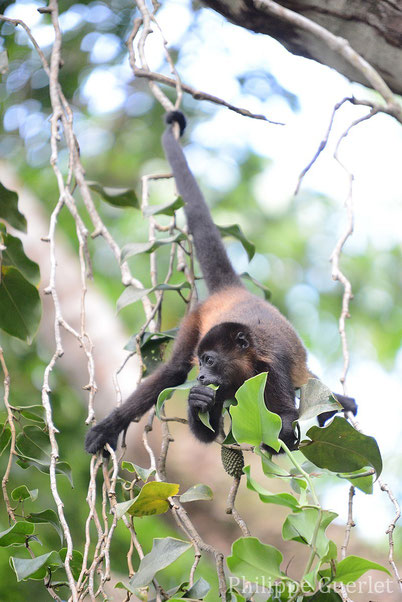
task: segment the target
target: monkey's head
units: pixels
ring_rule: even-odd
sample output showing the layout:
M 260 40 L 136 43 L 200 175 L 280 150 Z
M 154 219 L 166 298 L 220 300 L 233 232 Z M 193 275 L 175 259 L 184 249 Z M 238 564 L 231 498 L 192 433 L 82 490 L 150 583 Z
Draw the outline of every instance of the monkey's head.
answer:
M 244 324 L 232 322 L 225 322 L 211 328 L 200 342 L 197 353 L 199 364 L 199 370 L 198 381 L 204 385 L 213 384 L 219 386 L 219 391 L 231 398 L 244 381 L 255 374 L 254 367 L 256 357 L 250 329 Z

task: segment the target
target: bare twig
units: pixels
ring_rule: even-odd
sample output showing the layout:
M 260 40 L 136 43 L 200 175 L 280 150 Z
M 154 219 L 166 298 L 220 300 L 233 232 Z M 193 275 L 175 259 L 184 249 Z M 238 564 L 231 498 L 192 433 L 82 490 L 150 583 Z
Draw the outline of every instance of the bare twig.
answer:
M 348 509 L 348 516 L 344 539 L 343 543 L 341 547 L 341 557 L 343 560 L 346 556 L 347 550 L 349 543 L 350 538 L 351 530 L 355 525 L 353 518 L 353 498 L 355 494 L 355 490 L 354 486 L 350 486 L 349 490 Z
M 11 438 L 9 454 L 6 469 L 2 481 L 2 487 L 3 497 L 10 522 L 16 522 L 14 511 L 11 505 L 7 490 L 7 486 L 12 465 L 13 458 L 15 454 L 16 432 L 14 421 L 14 416 L 9 402 L 10 388 L 10 377 L 4 357 L 3 349 L 0 346 L 0 363 L 3 373 L 4 394 L 3 397 L 4 404 L 7 412 L 7 421 L 10 428 Z
M 231 514 L 241 530 L 244 537 L 249 537 L 251 534 L 244 520 L 240 515 L 235 506 L 235 502 L 239 487 L 241 478 L 234 478 L 228 497 L 227 502 L 226 514 Z

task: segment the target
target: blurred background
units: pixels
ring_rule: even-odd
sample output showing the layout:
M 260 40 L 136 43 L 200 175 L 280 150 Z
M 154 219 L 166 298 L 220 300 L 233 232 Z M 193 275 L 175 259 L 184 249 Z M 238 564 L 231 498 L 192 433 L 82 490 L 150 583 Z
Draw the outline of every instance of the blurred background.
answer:
M 329 257 L 347 223 L 344 205 L 349 186 L 348 175 L 333 158 L 335 144 L 351 122 L 366 113 L 363 108 L 345 105 L 337 114 L 328 147 L 304 179 L 298 196 L 294 195 L 299 174 L 313 156 L 327 130 L 334 105 L 346 96 L 369 97 L 374 93 L 349 82 L 332 69 L 290 54 L 275 41 L 232 25 L 215 13 L 187 0 L 165 0 L 157 17 L 183 82 L 285 125 L 275 125 L 245 117 L 185 94 L 182 107 L 189 120 L 185 141 L 186 155 L 219 225 L 239 224 L 258 251 L 250 263 L 240 242 L 229 239 L 227 248 L 234 265 L 264 283 L 272 293 L 272 301 L 292 322 L 308 348 L 311 369 L 332 389 L 339 392 L 343 361 L 338 326 L 343 289 L 331 279 Z M 401 253 L 402 128 L 390 117 L 380 115 L 354 128 L 340 146 L 340 159 L 355 176 L 353 191 L 355 230 L 342 255 L 341 267 L 352 283 L 354 295 L 347 330 L 351 361 L 346 391 L 358 401 L 360 426 L 378 441 L 385 463 L 383 478 L 401 500 L 402 362 L 402 286 Z M 146 81 L 132 78 L 125 43 L 136 13 L 130 0 L 73 3 L 67 0 L 60 3 L 60 22 L 63 33 L 61 85 L 74 110 L 75 129 L 87 178 L 108 186 L 135 188 L 139 195 L 141 175 L 167 170 L 159 139 L 163 128 L 163 111 L 150 93 Z M 10 68 L 1 79 L 0 181 L 21 193 L 21 205 L 30 225 L 25 249 L 42 267 L 42 289 L 47 286 L 48 250 L 39 237 L 47 234 L 48 218 L 58 199 L 57 183 L 49 163 L 50 115 L 48 79 L 23 29 L 4 23 L 0 25 L 0 50 L 7 50 Z M 112 375 L 124 355 L 123 347 L 144 321 L 139 303 L 115 313 L 115 302 L 123 290 L 118 266 L 102 239 L 90 241 L 95 276 L 89 296 L 89 331 L 96 345 L 99 416 L 114 404 Z M 89 459 L 83 452 L 86 364 L 74 341 L 66 341 L 66 353 L 53 375 L 52 398 L 62 457 L 73 465 L 74 491 L 60 477 L 60 486 L 76 547 L 80 547 L 87 508 L 85 504 Z M 202 447 L 182 426 L 176 426 L 168 477 L 187 486 L 203 480 L 213 487 L 216 501 L 194 504 L 195 521 L 202 534 L 227 552 L 238 533 L 234 522 L 225 515 L 225 497 L 231 482 L 220 467 L 218 446 Z M 39 334 L 31 346 L 1 334 L 12 381 L 12 403 L 39 403 L 44 368 L 53 352 L 51 305 L 47 305 Z M 394 513 L 388 498 L 376 488 L 372 497 L 356 492 L 352 551 L 385 564 L 388 552 L 385 531 Z M 63 309 L 74 324 L 79 322 L 80 284 L 75 226 L 67 210 L 59 216 L 58 273 Z M 253 493 L 244 491 L 239 503 L 251 527 L 266 542 L 279 547 L 291 557 L 295 550 L 280 543 L 280 509 L 262 505 Z M 148 224 L 139 211 L 113 208 L 96 199 L 102 218 L 120 245 L 148 240 Z M 36 12 L 43 2 L 0 2 L 5 16 L 25 20 L 47 57 L 54 35 L 48 16 Z M 325 478 L 319 483 L 324 505 L 340 514 L 330 534 L 341 543 L 347 514 L 348 483 Z M 9 601 L 26 600 L 36 590 L 31 582 L 18 584 L 8 564 L 9 550 L 0 549 L 0 578 Z M 139 519 L 138 532 L 147 552 L 153 537 L 173 533 L 173 524 L 167 519 Z M 186 309 L 176 292 L 165 295 L 162 330 L 175 327 Z M 147 57 L 151 70 L 170 74 L 157 34 L 147 39 Z M 123 575 L 128 535 L 119 524 L 113 546 L 113 570 Z M 33 480 L 46 496 L 47 476 L 15 468 L 15 484 Z M 138 255 L 131 265 L 134 275 L 149 286 L 149 257 Z M 152 184 L 150 201 L 163 204 L 172 199 L 172 184 Z M 136 446 L 133 427 L 127 459 L 141 465 L 147 458 Z M 134 361 L 120 382 L 125 393 L 131 390 L 135 368 Z M 44 526 L 45 544 L 57 546 L 57 535 Z M 66 172 L 68 155 L 61 143 L 60 166 Z M 401 530 L 395 532 L 397 559 L 402 549 Z M 160 266 L 167 266 L 168 251 L 160 250 Z M 37 599 L 48 599 L 42 584 L 38 584 Z M 184 401 L 179 399 L 173 407 L 184 415 Z M 0 516 L 1 531 L 8 527 L 4 511 Z M 381 599 L 396 600 L 398 595 L 385 593 Z M 172 570 L 180 574 L 180 560 Z M 174 100 L 172 89 L 165 92 Z

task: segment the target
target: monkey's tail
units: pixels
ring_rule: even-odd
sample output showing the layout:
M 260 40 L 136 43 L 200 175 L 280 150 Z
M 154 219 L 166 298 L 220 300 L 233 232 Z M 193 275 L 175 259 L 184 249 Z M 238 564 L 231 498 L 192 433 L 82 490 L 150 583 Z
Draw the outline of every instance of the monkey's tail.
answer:
M 184 132 L 186 121 L 184 115 L 179 111 L 171 111 L 166 116 L 166 121 L 168 125 L 162 137 L 162 143 L 176 182 L 177 189 L 185 204 L 185 211 L 189 229 L 193 236 L 197 258 L 200 264 L 209 292 L 214 292 L 229 286 L 243 286 L 241 280 L 232 267 L 221 239 L 219 231 L 213 221 L 209 210 L 202 193 L 194 177 L 191 172 L 181 146 L 174 136 L 172 124 L 176 122 L 180 127 L 180 136 Z

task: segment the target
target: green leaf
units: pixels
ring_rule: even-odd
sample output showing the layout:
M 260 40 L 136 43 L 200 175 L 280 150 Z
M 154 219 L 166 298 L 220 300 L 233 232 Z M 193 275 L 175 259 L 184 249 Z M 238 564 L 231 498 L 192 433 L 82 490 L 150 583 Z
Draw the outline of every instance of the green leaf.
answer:
M 317 378 L 309 378 L 306 384 L 300 387 L 300 397 L 299 420 L 307 420 L 316 416 L 324 412 L 342 410 L 342 406 L 333 396 L 332 391 Z
M 24 544 L 29 536 L 33 534 L 35 529 L 34 526 L 26 522 L 21 521 L 16 523 L 6 530 L 0 533 L 0 547 L 7 547 L 11 545 L 15 545 Z
M 70 568 L 72 572 L 74 579 L 78 580 L 81 572 L 83 560 L 83 556 L 81 552 L 77 550 L 72 550 L 72 557 L 70 560 Z M 64 564 L 67 553 L 67 548 L 62 548 L 59 552 L 62 561 Z
M 306 433 L 312 441 L 302 441 L 300 448 L 304 456 L 320 468 L 325 468 L 333 472 L 345 473 L 360 470 L 367 466 L 374 467 L 378 478 L 382 470 L 382 458 L 376 440 L 372 437 L 360 433 L 343 418 L 337 417 L 326 427 L 322 428 L 314 426 Z
M 46 554 L 30 559 L 11 557 L 10 561 L 17 577 L 18 582 L 28 578 L 38 579 L 42 579 L 46 576 L 48 568 L 52 571 L 63 564 L 58 553 L 53 551 Z
M 212 489 L 208 486 L 204 484 L 196 484 L 188 489 L 187 491 L 180 495 L 180 502 L 189 502 L 193 501 L 206 500 L 208 501 L 213 499 L 213 494 Z
M 26 518 L 27 521 L 36 524 L 44 524 L 48 523 L 55 529 L 58 534 L 60 538 L 60 541 L 62 544 L 64 535 L 60 523 L 58 515 L 52 509 L 48 509 L 37 513 L 30 513 Z
M 363 558 L 351 555 L 337 563 L 336 572 L 334 579 L 336 582 L 340 582 L 346 584 L 353 582 L 360 578 L 365 573 L 370 570 L 376 570 L 384 572 L 391 576 L 391 574 L 388 569 L 379 564 Z M 330 569 L 320 570 L 320 574 L 324 577 L 331 577 Z
M 156 409 L 156 414 L 159 419 L 160 413 L 163 406 L 166 400 L 170 399 L 177 390 L 186 390 L 190 389 L 198 383 L 194 380 L 192 381 L 188 381 L 182 384 L 175 387 L 170 387 L 163 390 L 159 395 L 157 400 Z
M 41 405 L 33 405 L 31 406 L 19 407 L 18 410 L 21 416 L 31 421 L 45 425 L 44 415 L 45 415 L 44 407 Z
M 132 473 L 136 473 L 139 477 L 140 479 L 144 481 L 144 484 L 150 477 L 150 476 L 154 475 L 156 471 L 152 468 L 146 469 L 139 466 L 131 462 L 126 461 L 122 461 L 122 469 L 123 469 L 127 470 Z
M 184 203 L 181 197 L 177 197 L 174 201 L 165 204 L 157 205 L 151 205 L 144 208 L 143 215 L 146 217 L 162 214 L 164 215 L 173 216 L 175 213 L 175 211 L 183 207 Z
M 191 543 L 174 538 L 169 537 L 161 539 L 158 538 L 154 539 L 152 550 L 141 560 L 139 568 L 136 574 L 130 579 L 129 584 L 132 589 L 148 585 L 152 580 L 157 572 L 165 568 L 171 564 L 191 547 Z
M 2 455 L 5 450 L 6 450 L 11 439 L 11 431 L 9 427 L 4 427 L 4 425 L 2 425 L 2 431 L 0 435 L 0 456 Z
M 50 445 L 50 441 L 47 434 L 36 425 L 34 426 L 26 426 L 21 434 L 19 434 L 16 441 L 16 451 L 24 457 L 39 460 L 45 459 L 46 463 L 50 457 L 51 446 Z
M 347 479 L 353 486 L 367 494 L 372 494 L 373 492 L 374 475 L 358 476 L 356 475 L 364 474 L 365 471 L 358 470 L 351 473 L 341 473 L 336 476 L 342 479 Z M 367 467 L 368 470 L 373 470 L 369 467 Z
M 267 373 L 261 373 L 254 377 L 247 380 L 238 390 L 235 395 L 238 402 L 238 406 L 232 406 L 230 411 L 232 419 L 232 427 L 233 433 L 238 443 L 246 443 L 257 446 L 262 442 L 279 452 L 280 446 L 278 436 L 281 429 L 281 418 L 276 414 L 268 410 L 265 405 L 264 394 L 267 377 Z
M 288 471 L 284 469 L 273 461 L 272 459 L 268 457 L 266 450 L 260 448 L 256 448 L 253 452 L 261 457 L 261 466 L 265 476 L 269 478 L 282 477 L 289 477 L 291 476 Z
M 327 563 L 331 561 L 332 560 L 336 560 L 338 552 L 337 551 L 337 547 L 334 541 L 330 540 L 329 539 L 329 544 L 328 551 L 325 556 L 321 558 L 321 563 Z
M 32 490 L 27 490 L 29 489 L 25 485 L 21 485 L 13 490 L 11 493 L 12 500 L 20 502 L 30 498 L 31 502 L 36 500 L 38 496 L 38 489 Z
M 256 584 L 262 581 L 261 584 L 267 587 L 276 580 L 283 578 L 283 574 L 280 569 L 280 565 L 283 559 L 282 554 L 275 547 L 261 543 L 256 537 L 244 537 L 235 541 L 232 546 L 232 555 L 227 557 L 227 564 L 231 572 L 236 576 Z
M 16 268 L 11 267 L 1 266 L 0 295 L 0 328 L 9 334 L 30 343 L 37 330 L 40 321 L 41 313 L 41 303 L 38 291 Z
M 262 291 L 264 296 L 265 300 L 269 300 L 270 299 L 272 295 L 270 289 L 246 272 L 243 273 L 239 276 L 243 279 L 251 281 L 254 285 Z
M 248 240 L 242 231 L 238 224 L 227 226 L 218 226 L 218 229 L 222 237 L 231 236 L 235 238 L 240 241 L 243 247 L 247 253 L 249 261 L 254 257 L 255 251 L 255 245 Z
M 124 246 L 121 252 L 121 263 L 125 262 L 129 257 L 144 253 L 151 253 L 155 251 L 162 246 L 169 245 L 185 240 L 185 235 L 179 232 L 175 235 L 170 237 L 158 239 L 154 241 L 150 241 L 142 243 L 130 243 Z
M 145 484 L 142 488 L 139 494 L 134 500 L 130 500 L 116 505 L 120 516 L 126 512 L 133 516 L 145 516 L 165 513 L 169 508 L 168 498 L 177 494 L 179 490 L 179 484 L 153 481 Z
M 329 524 L 338 516 L 337 513 L 326 511 L 321 511 L 321 517 L 319 517 L 319 510 L 316 508 L 304 508 L 303 510 L 296 513 L 289 514 L 283 525 L 282 534 L 284 540 L 292 540 L 311 545 L 313 538 L 317 522 L 320 519 L 319 531 L 316 540 L 316 549 L 320 558 L 324 557 L 327 553 L 329 548 L 329 539 L 325 536 L 325 531 Z
M 23 214 L 18 211 L 18 197 L 17 193 L 8 189 L 2 184 L 0 182 L 0 220 L 5 220 L 10 225 L 18 230 L 25 232 L 27 231 L 27 223 Z
M 272 503 L 278 505 L 287 507 L 293 510 L 300 508 L 298 500 L 292 495 L 288 493 L 272 493 L 267 490 L 251 477 L 251 466 L 247 466 L 243 468 L 243 470 L 247 477 L 247 488 L 251 490 L 256 492 L 259 496 L 260 500 L 265 503 Z
M 175 339 L 179 328 L 175 328 L 162 332 L 157 332 L 155 333 L 147 331 L 142 334 L 140 341 L 140 347 L 143 354 L 147 349 L 148 345 L 151 346 L 155 344 L 160 345 L 164 344 L 170 341 Z M 130 338 L 124 349 L 131 351 L 136 351 L 136 344 L 137 334 L 133 334 Z
M 143 362 L 145 365 L 147 374 L 150 374 L 159 364 L 162 360 L 166 345 L 172 340 L 174 340 L 178 331 L 178 327 L 164 332 L 158 332 L 154 333 L 147 331 L 142 334 L 140 338 L 140 346 Z M 137 334 L 134 334 L 129 340 L 125 347 L 126 350 L 132 351 L 136 351 L 137 347 Z
M 204 412 L 199 411 L 198 413 L 198 417 L 201 422 L 209 429 L 214 432 L 214 430 L 210 423 L 210 416 L 208 411 Z
M 211 587 L 210 585 L 204 578 L 200 577 L 188 591 L 184 594 L 183 598 L 186 599 L 192 598 L 198 600 L 202 600 L 208 593 Z
M 116 305 L 117 312 L 118 312 L 125 307 L 140 300 L 145 296 L 151 293 L 155 289 L 151 288 L 146 289 L 135 287 L 131 285 L 125 288 L 123 292 L 118 299 Z
M 131 285 L 126 288 L 120 296 L 117 301 L 117 312 L 129 305 L 138 301 L 145 296 L 157 290 L 172 291 L 178 291 L 190 288 L 190 284 L 187 282 L 183 282 L 176 285 L 162 284 L 156 286 L 151 288 L 145 289 L 135 287 Z
M 30 260 L 25 254 L 21 240 L 3 231 L 0 225 L 0 241 L 7 248 L 0 253 L 1 260 L 1 264 L 6 267 L 14 267 L 19 270 L 26 279 L 36 286 L 39 283 L 40 273 L 38 264 Z
M 44 474 L 50 475 L 50 461 L 41 461 L 20 455 L 16 463 L 24 470 L 30 467 L 34 467 Z M 69 479 L 72 487 L 73 485 L 72 474 L 72 470 L 70 464 L 66 462 L 62 461 L 63 462 L 57 462 L 56 467 L 56 474 L 61 474 L 65 476 Z
M 139 202 L 136 194 L 133 189 L 125 188 L 104 187 L 104 186 L 97 182 L 88 181 L 87 183 L 90 189 L 96 192 L 108 203 L 116 207 L 132 207 L 138 209 L 140 208 Z

